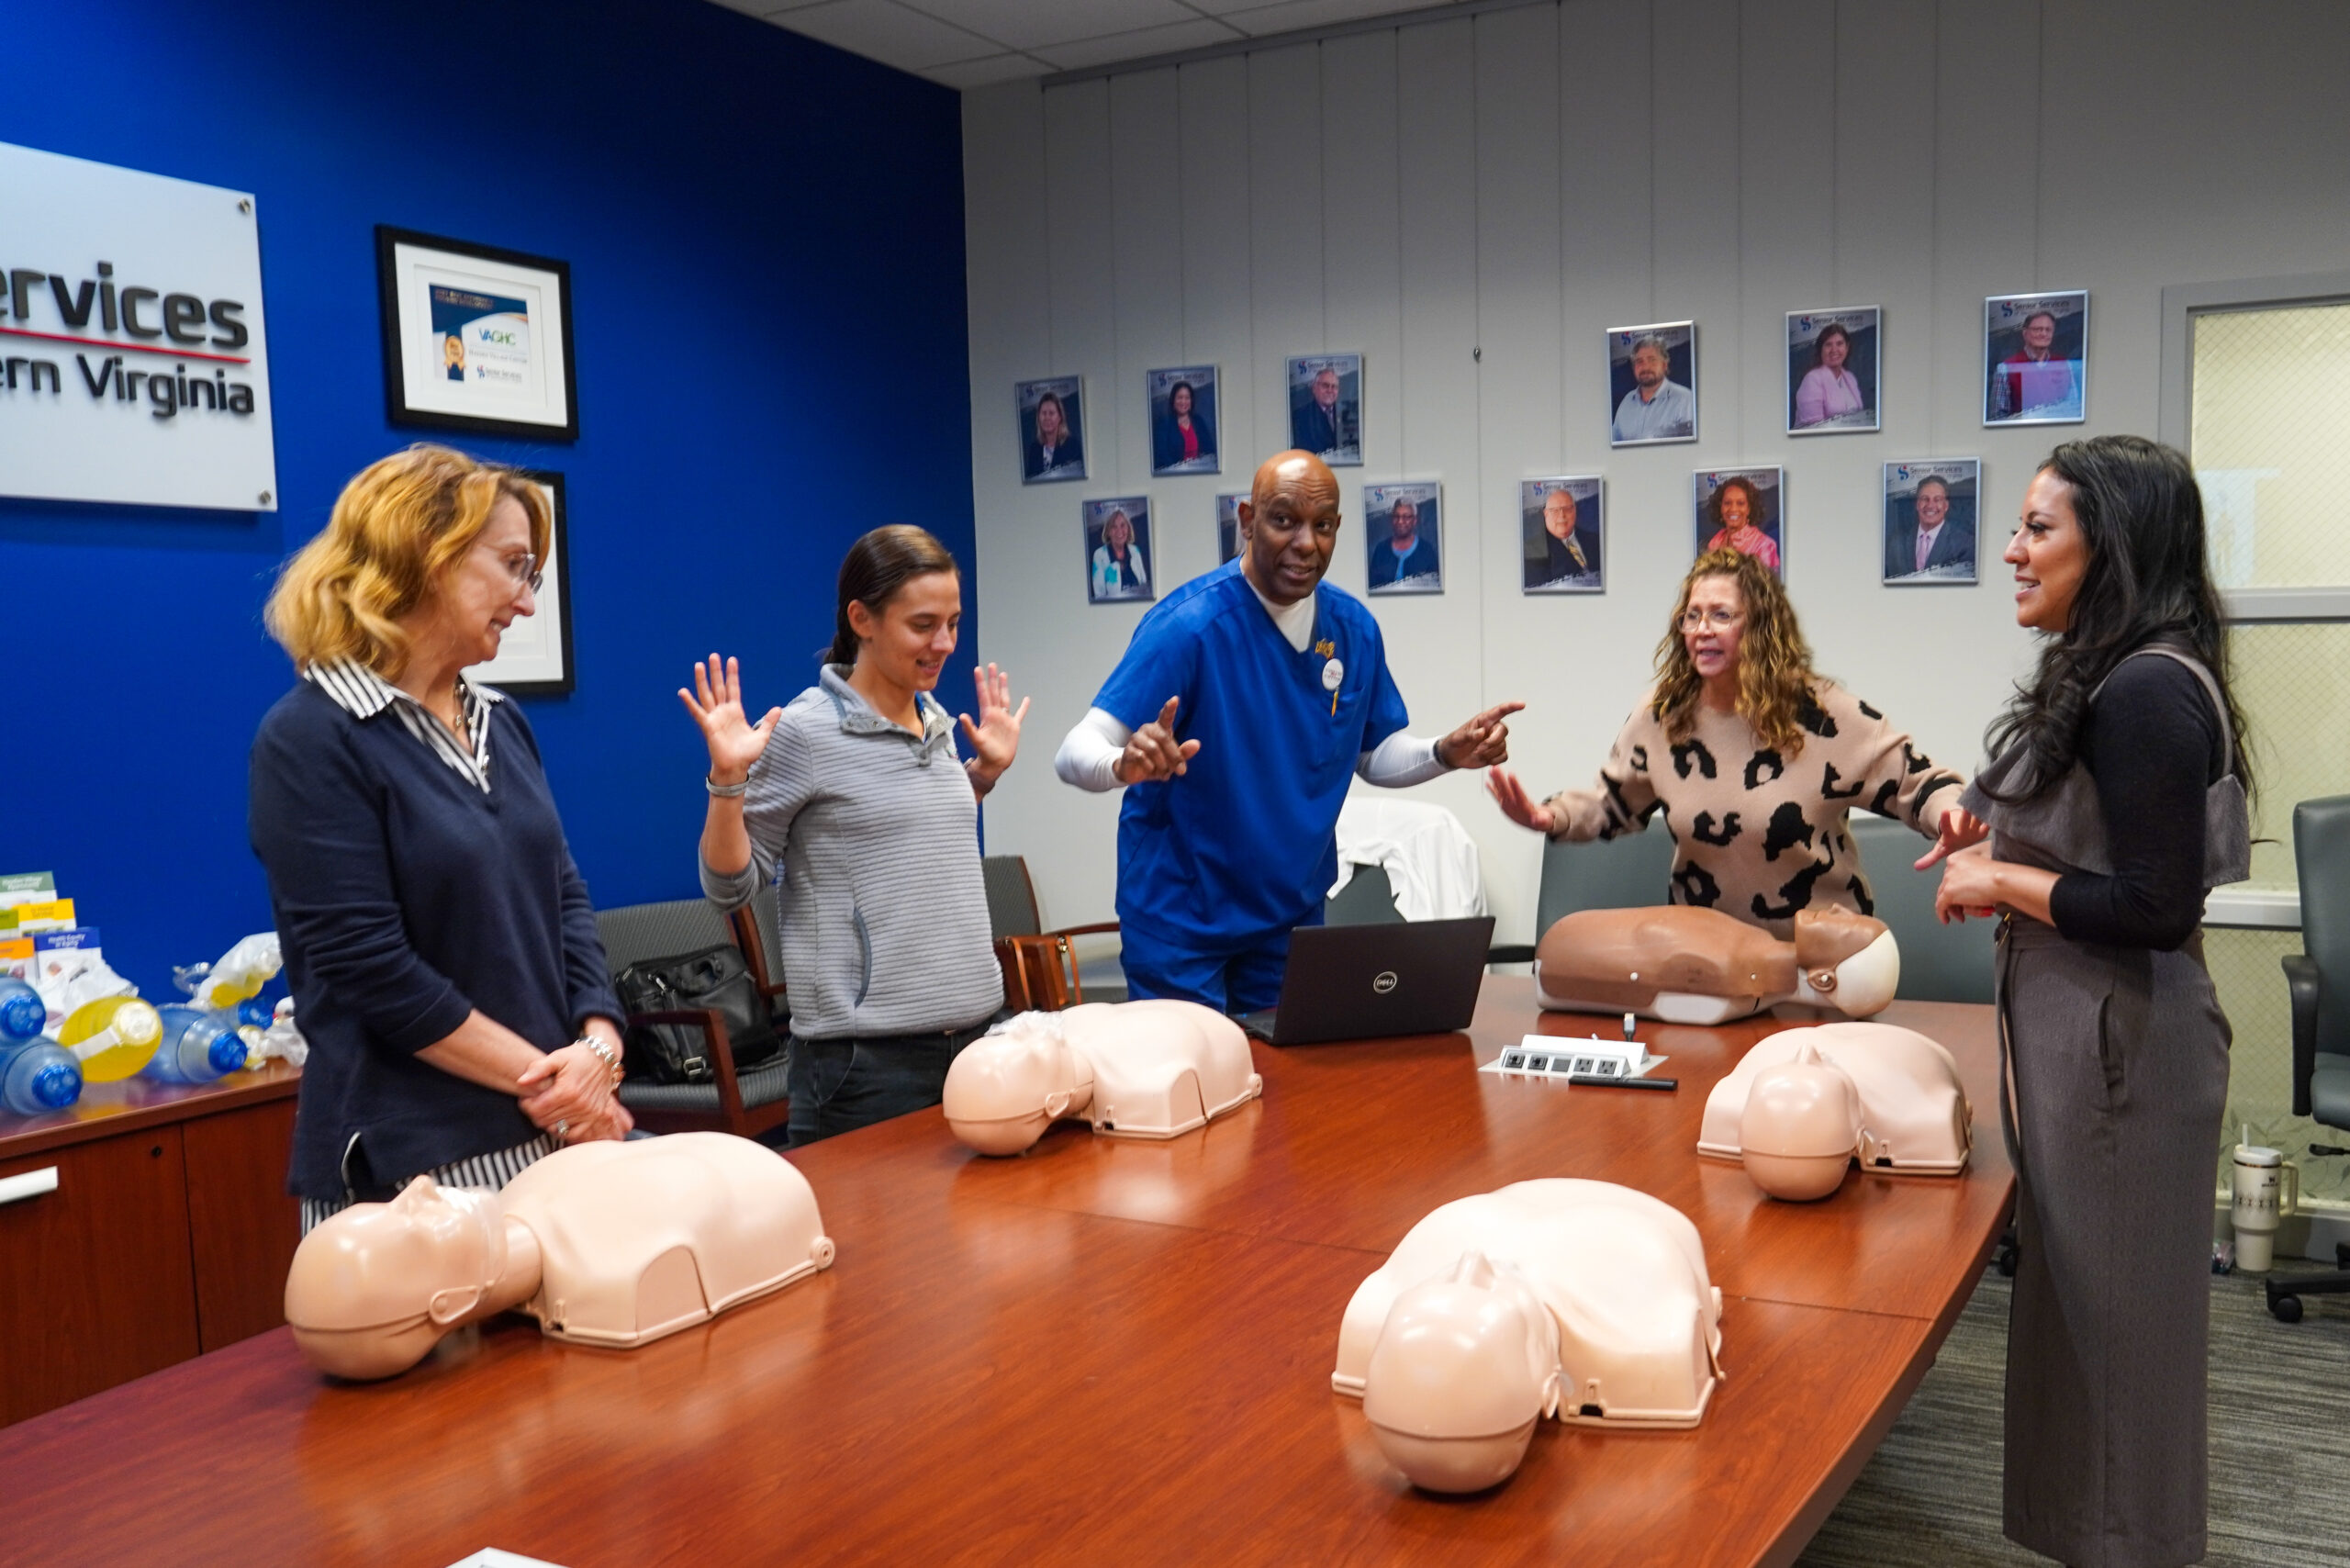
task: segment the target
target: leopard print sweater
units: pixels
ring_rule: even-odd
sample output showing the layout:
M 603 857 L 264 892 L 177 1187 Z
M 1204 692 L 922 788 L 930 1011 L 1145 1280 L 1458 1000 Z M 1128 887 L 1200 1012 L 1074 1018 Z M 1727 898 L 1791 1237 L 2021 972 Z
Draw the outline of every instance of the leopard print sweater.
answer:
M 1621 731 L 1593 790 L 1561 791 L 1548 801 L 1561 818 L 1554 836 L 1572 841 L 1605 840 L 1635 830 L 1660 808 L 1677 844 L 1669 902 L 1722 910 L 1785 939 L 1797 910 L 1824 903 L 1873 913 L 1872 890 L 1849 829 L 1847 813 L 1857 807 L 1905 823 L 1930 839 L 1938 834 L 1942 809 L 1956 801 L 1965 780 L 1953 770 L 1937 767 L 1876 710 L 1824 678 L 1798 711 L 1802 745 L 1789 755 L 1762 745 L 1744 717 L 1699 707 L 1690 736 L 1673 744 L 1644 697 Z

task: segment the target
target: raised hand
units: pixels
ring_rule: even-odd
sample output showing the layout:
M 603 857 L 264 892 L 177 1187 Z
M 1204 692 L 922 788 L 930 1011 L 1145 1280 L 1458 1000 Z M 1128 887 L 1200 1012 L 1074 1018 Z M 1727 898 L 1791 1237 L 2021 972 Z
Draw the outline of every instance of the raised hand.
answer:
M 1453 768 L 1486 767 L 1508 760 L 1506 717 L 1524 709 L 1524 702 L 1505 702 L 1482 711 L 1437 743 L 1437 759 Z
M 969 713 L 957 715 L 965 735 L 975 755 L 964 766 L 982 793 L 1012 765 L 1016 756 L 1022 724 L 1031 702 L 1024 697 L 1016 711 L 1011 709 L 1009 678 L 992 663 L 973 669 L 979 721 L 975 724 Z
M 1560 814 L 1551 806 L 1535 801 L 1517 777 L 1505 768 L 1494 766 L 1485 775 L 1488 792 L 1507 818 L 1517 824 L 1548 835 L 1558 830 Z
M 1940 825 L 1940 834 L 1934 846 L 1913 864 L 1916 869 L 1926 870 L 1953 855 L 1984 842 L 1989 835 L 1988 825 L 1954 802 L 1944 810 Z
M 721 786 L 742 782 L 753 763 L 759 757 L 783 711 L 780 707 L 770 709 L 755 725 L 749 722 L 742 701 L 738 659 L 722 660 L 713 652 L 706 663 L 694 666 L 694 691 L 679 689 L 677 695 L 702 731 L 711 756 L 711 778 Z
M 1189 760 L 1200 751 L 1201 743 L 1195 739 L 1178 743 L 1171 732 L 1181 698 L 1169 697 L 1157 718 L 1136 730 L 1129 739 L 1116 765 L 1115 773 L 1119 782 L 1125 785 L 1169 778 L 1185 773 Z

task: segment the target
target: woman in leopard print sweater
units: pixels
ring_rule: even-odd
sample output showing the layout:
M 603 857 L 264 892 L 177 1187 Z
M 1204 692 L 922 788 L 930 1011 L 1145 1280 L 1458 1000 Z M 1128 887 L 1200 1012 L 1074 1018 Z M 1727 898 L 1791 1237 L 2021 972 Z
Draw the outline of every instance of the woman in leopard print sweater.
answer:
M 1724 548 L 1702 554 L 1683 581 L 1671 626 L 1657 653 L 1658 680 L 1624 725 L 1593 790 L 1564 790 L 1538 804 L 1506 768 L 1490 770 L 1488 790 L 1511 820 L 1551 836 L 1583 842 L 1636 831 L 1660 808 L 1677 843 L 1669 902 L 1719 909 L 1786 939 L 1797 910 L 1827 903 L 1872 913 L 1872 891 L 1847 823 L 1854 807 L 1902 821 L 1930 839 L 1940 837 L 1966 782 L 1958 773 L 1935 766 L 1877 711 L 1810 668 L 1810 655 L 1783 587 L 1757 559 Z

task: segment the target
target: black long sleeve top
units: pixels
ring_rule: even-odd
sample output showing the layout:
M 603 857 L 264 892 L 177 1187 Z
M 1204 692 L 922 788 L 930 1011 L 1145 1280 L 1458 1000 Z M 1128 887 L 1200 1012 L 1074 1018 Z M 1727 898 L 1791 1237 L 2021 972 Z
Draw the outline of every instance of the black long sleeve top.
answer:
M 537 1134 L 514 1096 L 456 1078 L 414 1054 L 453 1033 L 476 1009 L 547 1051 L 566 1044 L 589 1015 L 621 1019 L 588 892 L 568 851 L 530 726 L 511 700 L 491 708 L 489 790 L 482 790 L 408 733 L 390 711 L 358 719 L 306 679 L 273 707 L 260 726 L 251 757 L 250 837 L 266 872 L 299 1027 L 311 1047 L 298 1098 L 289 1191 L 303 1198 L 342 1199 L 345 1154 L 356 1137 L 375 1179 L 386 1182 L 528 1141 Z
M 2054 926 L 2068 940 L 2170 950 L 2183 946 L 2200 923 L 2204 899 L 2205 794 L 2229 767 L 2221 722 L 2196 674 L 2170 657 L 2141 657 L 2122 662 L 2093 701 L 2077 756 L 2094 781 L 2109 837 L 2113 874 L 2068 873 L 2058 879 L 2049 898 Z

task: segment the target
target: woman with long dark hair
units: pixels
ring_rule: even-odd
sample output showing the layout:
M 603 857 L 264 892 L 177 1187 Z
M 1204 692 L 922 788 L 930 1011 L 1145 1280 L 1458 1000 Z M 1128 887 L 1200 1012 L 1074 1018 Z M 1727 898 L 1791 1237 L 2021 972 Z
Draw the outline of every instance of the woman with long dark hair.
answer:
M 2202 498 L 2185 456 L 2141 437 L 2106 436 L 2058 446 L 2031 483 L 2006 559 L 2016 568 L 2018 622 L 2044 635 L 2038 666 L 1986 740 L 1994 758 L 1964 797 L 1974 842 L 1949 855 L 1937 906 L 1944 919 L 2001 914 L 1998 994 L 2003 1057 L 2002 1121 L 2017 1172 L 2020 1261 L 2014 1287 L 2006 1397 L 2005 1534 L 2066 1563 L 2155 1568 L 2200 1561 L 2206 1541 L 2206 1365 L 2213 1169 L 2228 1080 L 2231 1035 L 2204 964 L 2199 928 L 2205 891 L 2249 874 L 2248 770 L 2240 714 L 2229 693 L 2224 626 L 2206 566 Z
M 744 905 L 784 867 L 780 903 L 783 969 L 791 1007 L 789 1140 L 796 1146 L 939 1103 L 952 1057 L 987 1027 L 1002 1004 L 1002 974 L 993 954 L 977 837 L 977 804 L 1013 760 L 1028 702 L 1010 708 L 1008 677 L 991 665 L 975 669 L 979 720 L 960 719 L 974 756 L 957 768 L 954 722 L 931 694 L 957 640 L 961 615 L 959 575 L 953 555 L 925 530 L 896 525 L 870 531 L 850 549 L 839 574 L 834 641 L 818 683 L 754 723 L 746 718 L 738 662 L 711 655 L 679 697 L 703 732 L 711 759 L 699 872 L 706 895 L 728 911 Z

